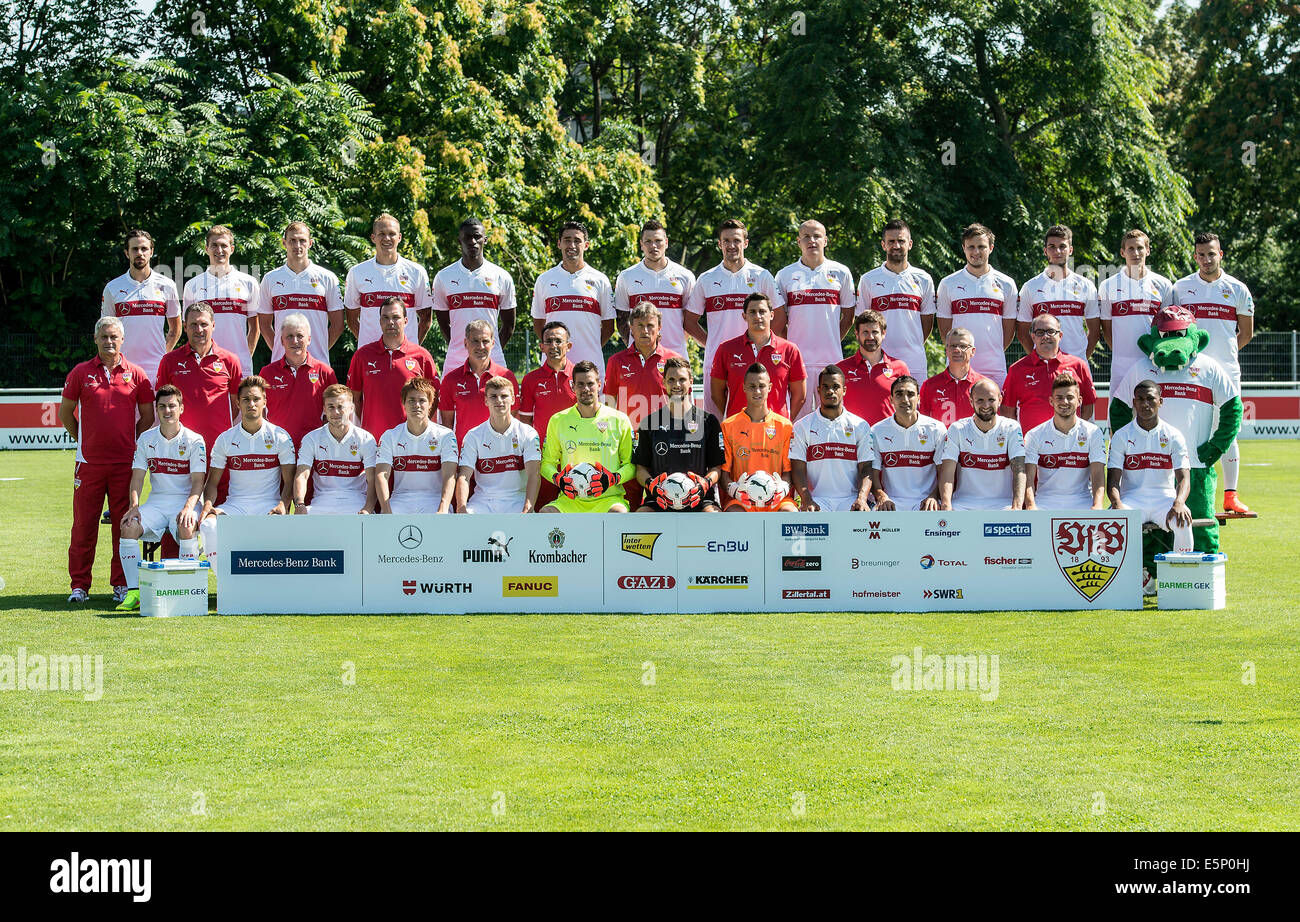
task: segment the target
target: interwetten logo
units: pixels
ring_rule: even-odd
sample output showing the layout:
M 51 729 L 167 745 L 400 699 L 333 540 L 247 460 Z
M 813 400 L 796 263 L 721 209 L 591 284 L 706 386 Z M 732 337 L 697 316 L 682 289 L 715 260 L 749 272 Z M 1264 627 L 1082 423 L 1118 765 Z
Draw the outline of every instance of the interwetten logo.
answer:
M 657 540 L 661 537 L 661 533 L 624 533 L 621 537 L 621 549 L 626 552 L 640 556 L 646 559 L 653 559 L 654 550 Z

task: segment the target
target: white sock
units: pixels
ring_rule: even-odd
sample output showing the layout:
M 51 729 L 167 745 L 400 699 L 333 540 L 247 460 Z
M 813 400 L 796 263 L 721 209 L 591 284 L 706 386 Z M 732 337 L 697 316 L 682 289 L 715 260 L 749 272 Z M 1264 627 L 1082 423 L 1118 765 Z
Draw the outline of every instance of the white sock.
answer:
M 137 539 L 120 538 L 119 543 L 118 555 L 124 574 L 127 589 L 138 589 L 138 565 L 140 561 L 140 545 Z
M 210 516 L 201 522 L 199 529 L 203 544 L 204 559 L 211 561 L 215 567 L 217 549 L 217 523 L 216 516 Z
M 199 551 L 199 539 L 195 537 L 188 539 L 178 539 L 179 554 L 182 559 L 197 559 Z
M 1190 526 L 1175 525 L 1172 529 L 1174 536 L 1174 543 L 1173 550 L 1176 552 L 1189 552 L 1194 551 L 1192 530 Z
M 1240 459 L 1239 444 L 1235 440 L 1221 458 L 1224 478 L 1224 489 L 1235 491 L 1238 485 Z

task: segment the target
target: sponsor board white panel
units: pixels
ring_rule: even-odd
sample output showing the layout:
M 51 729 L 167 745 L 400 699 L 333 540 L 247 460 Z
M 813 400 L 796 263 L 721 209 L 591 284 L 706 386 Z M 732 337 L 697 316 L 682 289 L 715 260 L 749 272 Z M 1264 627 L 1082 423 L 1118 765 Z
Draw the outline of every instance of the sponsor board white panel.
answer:
M 698 521 L 711 515 L 703 513 L 658 513 L 604 516 L 604 608 L 608 612 L 674 613 L 678 612 L 678 534 L 694 535 Z
M 472 565 L 462 564 L 459 537 L 464 529 L 451 527 L 452 521 L 448 516 L 424 515 L 377 515 L 361 517 L 364 537 L 366 594 L 365 603 L 367 612 L 400 613 L 463 613 L 500 598 L 489 593 L 490 588 L 499 593 L 501 579 Z M 471 517 L 463 517 L 456 525 L 463 525 Z M 481 596 L 476 603 L 474 593 L 477 588 Z
M 218 516 L 218 614 L 314 613 L 355 613 L 365 611 L 363 567 L 363 516 L 227 516 Z
M 861 611 L 894 609 L 904 594 L 900 581 L 904 514 L 870 515 L 859 513 L 831 513 L 794 516 L 771 516 L 766 523 L 767 582 L 766 605 L 771 611 Z
M 707 513 L 694 516 L 689 527 L 679 527 L 677 546 L 677 605 L 681 613 L 767 611 L 765 595 L 764 519 L 792 517 L 776 513 Z

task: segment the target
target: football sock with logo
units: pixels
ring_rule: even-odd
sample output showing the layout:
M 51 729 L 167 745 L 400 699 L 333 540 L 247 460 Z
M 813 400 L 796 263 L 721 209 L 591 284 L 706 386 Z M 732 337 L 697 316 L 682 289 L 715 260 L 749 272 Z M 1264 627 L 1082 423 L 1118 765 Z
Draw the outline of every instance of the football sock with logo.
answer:
M 139 541 L 135 539 L 120 538 L 118 553 L 125 580 L 125 584 L 128 589 L 138 589 L 138 566 L 140 559 L 140 548 Z
M 1235 439 L 1221 458 L 1225 491 L 1233 491 L 1237 490 L 1240 462 L 1240 455 L 1238 443 Z
M 178 543 L 180 555 L 182 559 L 197 559 L 199 555 L 199 539 L 196 537 L 188 539 L 180 539 Z

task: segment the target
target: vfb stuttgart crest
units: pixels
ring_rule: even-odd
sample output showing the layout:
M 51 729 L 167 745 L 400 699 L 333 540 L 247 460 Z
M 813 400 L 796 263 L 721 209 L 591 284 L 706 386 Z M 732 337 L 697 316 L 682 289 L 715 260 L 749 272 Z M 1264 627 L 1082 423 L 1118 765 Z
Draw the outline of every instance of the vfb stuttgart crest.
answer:
M 1091 602 L 1110 584 L 1122 564 L 1128 543 L 1128 522 L 1122 518 L 1097 517 L 1073 519 L 1052 518 L 1052 539 L 1056 562 L 1065 576 L 1082 596 Z

